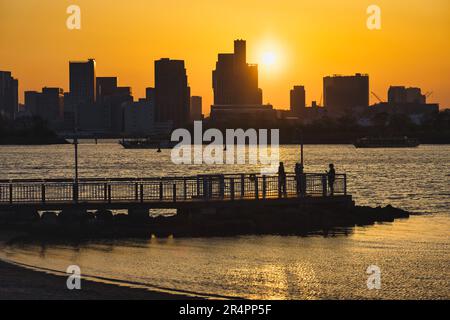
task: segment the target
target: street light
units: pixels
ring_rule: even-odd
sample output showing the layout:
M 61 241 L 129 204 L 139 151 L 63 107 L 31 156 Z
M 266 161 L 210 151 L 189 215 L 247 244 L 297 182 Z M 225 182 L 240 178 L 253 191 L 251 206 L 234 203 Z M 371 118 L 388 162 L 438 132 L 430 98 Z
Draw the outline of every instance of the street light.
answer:
M 73 144 L 74 144 L 75 162 L 75 183 L 78 184 L 78 140 L 77 136 L 75 136 Z

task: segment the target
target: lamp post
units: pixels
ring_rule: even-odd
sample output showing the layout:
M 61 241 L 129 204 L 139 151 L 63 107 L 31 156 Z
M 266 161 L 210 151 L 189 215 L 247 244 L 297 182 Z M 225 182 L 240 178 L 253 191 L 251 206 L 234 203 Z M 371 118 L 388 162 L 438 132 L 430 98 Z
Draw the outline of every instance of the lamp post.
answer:
M 75 136 L 73 144 L 74 144 L 74 148 L 75 164 L 75 183 L 78 184 L 78 150 L 78 140 L 77 136 Z

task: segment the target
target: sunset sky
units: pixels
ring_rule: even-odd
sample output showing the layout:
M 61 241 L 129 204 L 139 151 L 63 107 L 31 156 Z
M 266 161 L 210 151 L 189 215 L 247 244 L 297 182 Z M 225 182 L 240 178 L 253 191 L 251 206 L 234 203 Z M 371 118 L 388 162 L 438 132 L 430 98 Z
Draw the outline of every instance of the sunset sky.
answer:
M 232 52 L 234 38 L 247 39 L 248 62 L 260 64 L 260 87 L 264 90 L 264 103 L 272 103 L 276 108 L 289 109 L 289 90 L 295 85 L 306 85 L 308 105 L 312 99 L 320 101 L 322 94 L 322 76 L 335 74 L 369 73 L 371 82 L 371 90 L 385 100 L 389 85 L 420 86 L 424 92 L 433 91 L 430 102 L 439 102 L 442 108 L 450 106 L 450 0 L 279 0 L 127 0 L 0 0 L 0 70 L 12 71 L 14 76 L 19 79 L 21 102 L 24 90 L 39 90 L 44 86 L 57 86 L 68 90 L 68 61 L 96 58 L 98 76 L 118 76 L 120 86 L 131 86 L 136 99 L 145 95 L 145 88 L 154 84 L 154 60 L 164 57 L 185 60 L 192 94 L 204 96 L 204 112 L 208 114 L 212 98 L 212 72 L 219 52 Z M 380 5 L 382 12 L 382 30 L 372 32 L 366 27 L 367 7 L 372 4 Z M 81 7 L 81 30 L 66 29 L 67 7 L 73 3 Z

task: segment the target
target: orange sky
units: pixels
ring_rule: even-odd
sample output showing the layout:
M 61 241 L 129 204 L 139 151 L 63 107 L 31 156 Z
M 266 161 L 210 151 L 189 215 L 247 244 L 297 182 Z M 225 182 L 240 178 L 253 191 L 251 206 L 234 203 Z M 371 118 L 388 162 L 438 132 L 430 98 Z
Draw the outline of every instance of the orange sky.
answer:
M 421 86 L 424 92 L 433 91 L 430 102 L 440 102 L 442 107 L 450 107 L 450 1 L 446 0 L 279 0 L 128 0 L 0 0 L 0 70 L 10 70 L 19 81 L 22 102 L 24 90 L 38 90 L 45 86 L 58 86 L 68 90 L 68 61 L 96 58 L 98 76 L 118 76 L 120 85 L 132 87 L 135 98 L 144 97 L 146 87 L 153 85 L 153 61 L 162 57 L 185 60 L 192 94 L 204 96 L 204 110 L 207 114 L 212 101 L 211 74 L 219 52 L 232 52 L 234 38 L 247 39 L 249 63 L 261 63 L 264 52 L 273 52 L 277 60 L 272 66 L 260 65 L 260 85 L 264 93 L 264 102 L 273 104 L 276 108 L 285 109 L 289 108 L 289 90 L 294 84 L 306 85 L 308 103 L 322 98 L 322 76 L 334 74 L 370 73 L 371 89 L 385 100 L 389 85 Z M 382 30 L 371 31 L 366 28 L 366 9 L 371 4 L 378 4 L 382 10 Z M 72 4 L 80 5 L 82 17 L 82 29 L 71 31 L 66 28 L 66 8 Z

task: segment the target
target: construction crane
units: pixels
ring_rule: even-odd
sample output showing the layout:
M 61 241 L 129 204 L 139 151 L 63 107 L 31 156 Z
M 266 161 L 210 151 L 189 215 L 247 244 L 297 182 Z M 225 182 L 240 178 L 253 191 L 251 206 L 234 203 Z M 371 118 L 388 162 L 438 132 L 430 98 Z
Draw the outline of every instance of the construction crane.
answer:
M 384 102 L 377 94 L 372 91 L 371 93 L 380 103 L 384 103 Z

